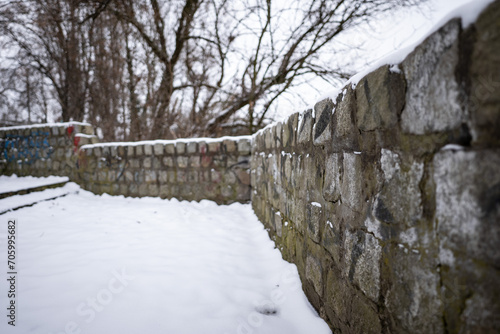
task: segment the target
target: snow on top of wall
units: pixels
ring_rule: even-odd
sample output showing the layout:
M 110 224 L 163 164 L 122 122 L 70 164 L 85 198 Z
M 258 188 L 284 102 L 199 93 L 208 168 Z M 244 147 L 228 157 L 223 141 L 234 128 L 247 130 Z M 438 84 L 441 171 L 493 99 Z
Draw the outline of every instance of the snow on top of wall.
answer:
M 410 46 L 394 52 L 381 59 L 365 70 L 358 73 L 349 79 L 343 86 L 344 87 L 350 84 L 355 87 L 359 82 L 363 78 L 368 74 L 385 65 L 391 65 L 391 71 L 396 72 L 400 71 L 399 67 L 397 66 L 427 38 L 434 33 L 451 20 L 457 18 L 461 19 L 463 29 L 467 28 L 476 21 L 480 14 L 485 10 L 487 6 L 494 2 L 496 0 L 475 0 L 451 11 L 440 20 L 419 40 Z M 335 101 L 342 88 L 335 88 L 322 95 L 317 101 L 320 101 L 329 98 Z
M 234 141 L 247 140 L 251 141 L 252 136 L 248 135 L 249 136 L 238 136 L 230 137 L 232 136 L 227 136 L 216 138 L 183 138 L 171 140 L 157 139 L 159 140 L 150 140 L 131 142 L 109 142 L 103 143 L 89 144 L 81 146 L 81 149 L 87 149 L 97 147 L 104 147 L 127 146 L 152 145 L 159 144 L 164 144 L 162 145 L 171 144 L 175 144 L 180 142 L 184 143 L 195 142 L 204 142 L 208 143 L 215 142 L 221 142 L 225 140 L 230 140 Z
M 91 124 L 83 122 L 71 121 L 72 122 L 51 123 L 34 124 L 30 125 L 26 125 L 7 127 L 0 127 L 0 131 L 19 130 L 47 127 L 58 127 L 75 125 L 90 126 L 91 126 Z

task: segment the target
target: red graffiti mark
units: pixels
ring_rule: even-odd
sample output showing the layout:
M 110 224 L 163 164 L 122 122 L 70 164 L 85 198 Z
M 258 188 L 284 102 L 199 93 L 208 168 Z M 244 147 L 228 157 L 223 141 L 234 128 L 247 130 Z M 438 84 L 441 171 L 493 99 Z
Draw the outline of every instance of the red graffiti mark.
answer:
M 81 138 L 79 136 L 75 136 L 73 142 L 74 146 L 73 150 L 75 153 L 78 149 L 78 148 L 80 141 Z
M 68 136 L 72 136 L 71 135 L 74 131 L 74 126 L 70 126 L 67 128 L 67 132 Z

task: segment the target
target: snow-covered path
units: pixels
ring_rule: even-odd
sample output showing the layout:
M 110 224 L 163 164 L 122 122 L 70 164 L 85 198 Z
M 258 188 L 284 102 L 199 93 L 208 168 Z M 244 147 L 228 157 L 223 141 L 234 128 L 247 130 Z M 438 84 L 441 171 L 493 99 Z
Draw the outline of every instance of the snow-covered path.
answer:
M 94 195 L 69 182 L 64 188 L 69 191 L 80 191 L 57 199 L 0 215 L 0 265 L 2 278 L 0 282 L 0 333 L 104 333 L 150 333 L 194 334 L 205 333 L 330 333 L 328 326 L 314 312 L 303 294 L 295 265 L 285 262 L 248 205 L 236 204 L 220 206 L 206 200 L 199 203 L 147 198 L 142 199 Z M 8 288 L 6 279 L 7 265 L 7 220 L 14 217 L 18 224 L 18 239 L 16 264 L 19 275 L 17 281 L 16 328 L 7 325 Z

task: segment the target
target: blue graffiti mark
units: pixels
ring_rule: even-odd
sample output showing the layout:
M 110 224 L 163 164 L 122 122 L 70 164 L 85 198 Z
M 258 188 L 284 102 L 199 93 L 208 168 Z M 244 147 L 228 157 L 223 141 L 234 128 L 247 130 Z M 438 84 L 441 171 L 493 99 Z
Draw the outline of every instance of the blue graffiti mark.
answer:
M 6 134 L 4 139 L 2 141 L 2 154 L 7 162 L 18 161 L 20 160 L 24 163 L 30 165 L 40 159 L 46 159 L 50 158 L 54 151 L 50 145 L 48 140 L 49 132 L 33 131 L 29 136 L 22 135 Z

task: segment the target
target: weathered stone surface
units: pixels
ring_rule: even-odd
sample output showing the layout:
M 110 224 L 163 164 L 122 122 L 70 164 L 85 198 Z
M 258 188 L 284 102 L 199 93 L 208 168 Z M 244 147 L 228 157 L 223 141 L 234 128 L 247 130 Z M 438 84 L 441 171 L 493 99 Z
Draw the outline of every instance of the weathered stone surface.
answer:
M 187 153 L 190 154 L 196 153 L 198 149 L 197 146 L 198 144 L 195 142 L 188 142 L 187 145 Z
M 334 111 L 335 106 L 332 100 L 326 99 L 315 104 L 314 109 L 316 117 L 316 121 L 313 127 L 313 141 L 314 145 L 324 145 L 330 142 L 332 138 L 332 115 Z
M 356 115 L 358 128 L 363 131 L 372 131 L 378 129 L 385 129 L 394 127 L 398 121 L 398 117 L 402 110 L 405 103 L 405 83 L 403 75 L 399 73 L 391 71 L 388 65 L 385 65 L 368 75 L 360 81 L 356 88 L 357 108 Z
M 358 143 L 357 136 L 358 130 L 355 125 L 356 109 L 356 101 L 353 89 L 352 89 L 350 85 L 343 89 L 341 100 L 338 99 L 336 108 L 332 118 L 333 130 L 332 145 L 335 151 L 339 151 L 343 149 L 352 150 L 358 150 Z
M 361 159 L 360 155 L 349 153 L 343 153 L 343 172 L 341 182 L 341 193 L 342 203 L 354 211 L 360 211 L 364 197 L 363 192 L 363 180 L 358 176 L 363 175 Z
M 322 206 L 318 203 L 314 202 L 308 204 L 307 209 L 307 227 L 308 235 L 314 242 L 318 243 L 320 242 L 321 222 L 323 218 L 322 215 Z
M 185 153 L 186 144 L 184 142 L 180 142 L 178 140 L 175 144 L 176 152 L 178 155 L 186 154 Z
M 325 180 L 323 188 L 323 196 L 326 201 L 335 202 L 340 201 L 341 191 L 341 187 L 342 163 L 340 160 L 342 156 L 337 153 L 333 153 L 327 157 L 326 163 L 325 174 Z
M 491 146 L 500 144 L 500 111 L 500 60 L 498 56 L 498 51 L 500 48 L 500 39 L 498 18 L 500 14 L 500 4 L 496 0 L 480 15 L 475 24 L 475 39 L 471 58 L 469 107 L 472 120 L 471 125 L 473 138 L 476 143 L 480 145 Z
M 428 254 L 420 254 L 410 251 L 406 248 L 399 245 L 388 244 L 382 252 L 383 256 L 382 263 L 386 263 L 384 271 L 387 279 L 391 284 L 385 295 L 385 305 L 394 318 L 394 332 L 421 333 L 440 333 L 444 332 L 442 317 L 443 313 L 443 306 L 439 295 L 440 277 L 436 269 L 437 265 L 435 250 L 431 248 L 427 250 Z
M 459 35 L 461 28 L 461 23 L 459 19 L 454 19 L 430 36 L 409 55 L 402 63 L 407 82 L 406 105 L 401 116 L 402 127 L 405 132 L 413 134 L 426 134 L 455 128 L 461 125 L 466 119 L 466 110 L 460 100 L 460 83 L 457 82 L 455 74 L 456 67 L 459 61 Z
M 434 181 L 436 185 L 436 220 L 441 241 L 439 246 L 450 251 L 442 251 L 441 254 L 464 253 L 469 257 L 482 260 L 498 268 L 500 267 L 500 254 L 498 247 L 500 239 L 500 150 L 467 151 L 442 151 L 434 157 Z M 448 265 L 454 265 L 448 258 L 454 257 L 446 255 L 440 259 Z
M 323 287 L 322 272 L 321 265 L 318 260 L 310 256 L 307 256 L 306 263 L 305 271 L 306 279 L 311 282 L 316 292 L 319 296 L 323 296 Z
M 307 143 L 311 141 L 312 131 L 314 120 L 312 116 L 312 110 L 308 110 L 303 113 L 299 115 L 299 121 L 297 135 L 297 142 L 298 144 L 302 144 Z
M 188 165 L 188 157 L 182 156 L 178 156 L 177 159 L 177 166 L 180 168 L 186 168 Z
M 175 154 L 175 150 L 176 146 L 174 143 L 170 143 L 165 145 L 165 152 L 169 155 L 173 155 Z
M 153 150 L 154 148 L 154 154 L 157 155 L 163 155 L 164 151 L 164 145 L 160 143 L 156 143 L 158 144 L 154 144 Z
M 382 248 L 377 240 L 373 235 L 359 231 L 352 233 L 346 230 L 345 235 L 345 241 L 344 248 L 345 250 L 344 259 L 346 266 L 344 274 L 348 279 L 359 287 L 367 297 L 369 297 L 372 301 L 377 302 L 379 298 L 380 288 L 380 261 Z
M 423 163 L 415 162 L 408 167 L 404 168 L 408 171 L 403 171 L 401 165 L 401 160 L 399 155 L 389 150 L 382 149 L 381 154 L 381 165 L 384 177 L 383 186 L 382 190 L 375 202 L 374 215 L 379 221 L 390 224 L 396 224 L 411 227 L 421 218 L 423 213 L 422 198 L 419 186 L 424 171 L 424 167 Z

